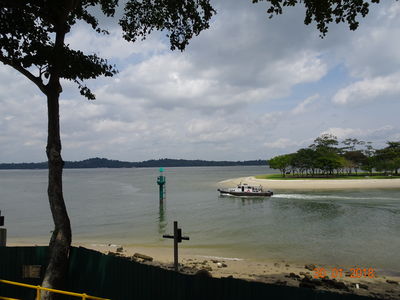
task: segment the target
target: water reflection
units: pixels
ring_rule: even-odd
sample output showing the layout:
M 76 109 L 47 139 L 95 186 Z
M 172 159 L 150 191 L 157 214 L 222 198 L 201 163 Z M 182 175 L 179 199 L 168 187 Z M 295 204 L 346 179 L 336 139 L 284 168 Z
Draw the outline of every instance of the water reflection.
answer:
M 314 219 L 333 219 L 339 217 L 344 214 L 344 210 L 341 205 L 332 201 L 323 201 L 313 200 L 313 201 L 294 199 L 277 199 L 273 203 L 274 207 L 280 210 L 284 209 L 287 210 L 299 210 L 301 213 L 301 215 L 312 215 Z
M 159 206 L 158 226 L 158 231 L 161 236 L 163 233 L 164 235 L 167 224 L 167 223 L 165 215 L 165 204 L 161 202 Z
M 259 204 L 269 199 L 270 198 L 264 197 L 245 197 L 235 196 L 219 195 L 218 198 L 221 199 L 226 199 L 233 202 L 234 203 L 239 203 L 244 206 L 248 205 Z

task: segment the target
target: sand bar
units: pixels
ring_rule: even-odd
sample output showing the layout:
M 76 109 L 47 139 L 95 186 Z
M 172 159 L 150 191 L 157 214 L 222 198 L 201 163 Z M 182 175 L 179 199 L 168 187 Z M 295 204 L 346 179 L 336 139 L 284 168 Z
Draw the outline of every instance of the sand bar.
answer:
M 322 190 L 355 189 L 400 189 L 400 179 L 345 179 L 341 180 L 327 179 L 328 180 L 320 179 L 277 180 L 273 179 L 258 179 L 253 176 L 243 177 L 225 180 L 218 183 L 218 186 L 223 187 L 233 187 L 240 183 L 245 183 L 256 186 L 260 185 L 265 189 L 271 190 L 275 189 L 312 190 Z

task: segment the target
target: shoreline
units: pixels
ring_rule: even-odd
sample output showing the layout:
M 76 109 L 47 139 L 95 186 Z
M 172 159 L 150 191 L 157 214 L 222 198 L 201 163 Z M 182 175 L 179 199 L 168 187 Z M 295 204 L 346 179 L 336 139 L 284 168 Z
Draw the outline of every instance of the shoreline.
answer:
M 271 284 L 298 287 L 304 287 L 340 293 L 349 293 L 364 296 L 371 296 L 386 299 L 400 299 L 400 271 L 394 275 L 386 275 L 384 271 L 374 270 L 374 277 L 364 276 L 357 278 L 352 275 L 351 268 L 363 268 L 359 266 L 314 265 L 313 262 L 304 263 L 281 260 L 261 261 L 254 259 L 212 256 L 209 252 L 201 254 L 195 249 L 179 247 L 179 264 L 181 273 L 194 274 L 200 270 L 215 278 L 228 277 Z M 100 252 L 107 255 L 128 257 L 138 262 L 171 270 L 173 269 L 173 247 L 144 246 L 88 243 L 72 243 L 76 247 L 82 247 Z M 318 274 L 313 270 L 323 268 L 328 278 L 314 278 Z M 7 246 L 34 246 L 31 244 L 11 243 Z M 140 257 L 149 257 L 148 261 Z M 341 269 L 340 273 L 333 271 Z M 136 252 L 140 254 L 135 256 Z
M 342 180 L 328 179 L 326 180 L 322 179 L 318 180 L 306 179 L 286 180 L 272 179 L 258 179 L 253 176 L 234 178 L 218 182 L 218 185 L 225 188 L 235 186 L 241 182 L 256 186 L 260 185 L 265 189 L 276 189 L 283 190 L 287 189 L 300 190 L 329 190 L 352 189 L 400 189 L 400 179 L 354 179 Z

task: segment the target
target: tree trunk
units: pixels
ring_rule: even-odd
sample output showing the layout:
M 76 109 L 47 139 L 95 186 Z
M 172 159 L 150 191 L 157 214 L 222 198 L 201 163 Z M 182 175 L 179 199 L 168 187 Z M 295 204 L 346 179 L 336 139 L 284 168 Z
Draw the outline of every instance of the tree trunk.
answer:
M 63 197 L 62 186 L 62 181 L 63 161 L 61 155 L 61 146 L 59 116 L 59 96 L 62 91 L 60 83 L 60 70 L 58 57 L 62 57 L 62 54 L 65 34 L 66 30 L 62 29 L 56 33 L 56 37 L 54 51 L 54 60 L 50 70 L 50 78 L 46 87 L 46 91 L 48 112 L 48 137 L 46 151 L 48 159 L 48 195 L 50 207 L 54 223 L 54 230 L 51 237 L 49 245 L 49 259 L 42 286 L 49 288 L 62 289 L 65 285 L 69 262 L 69 256 L 71 241 L 71 229 L 70 222 Z M 42 292 L 42 300 L 58 299 L 58 294 L 46 292 Z
M 48 139 L 46 151 L 48 159 L 48 166 L 49 170 L 48 177 L 48 196 L 54 223 L 54 228 L 49 245 L 49 260 L 42 286 L 50 288 L 61 288 L 64 284 L 68 268 L 68 263 L 71 240 L 71 229 L 70 222 L 63 197 L 62 186 L 62 171 L 64 163 L 61 156 L 61 146 L 59 122 L 59 87 L 49 86 L 49 92 L 47 96 L 48 112 Z M 43 293 L 42 299 L 53 299 L 56 297 L 50 293 Z

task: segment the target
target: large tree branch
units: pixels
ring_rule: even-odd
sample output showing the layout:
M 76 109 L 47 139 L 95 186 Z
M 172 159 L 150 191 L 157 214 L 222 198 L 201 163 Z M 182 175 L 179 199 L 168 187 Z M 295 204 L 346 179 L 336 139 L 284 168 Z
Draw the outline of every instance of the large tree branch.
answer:
M 21 66 L 17 64 L 15 64 L 9 59 L 0 54 L 0 61 L 4 63 L 5 65 L 9 65 L 10 66 L 22 74 L 30 80 L 45 94 L 47 94 L 46 88 L 44 84 L 40 77 L 37 77 Z

